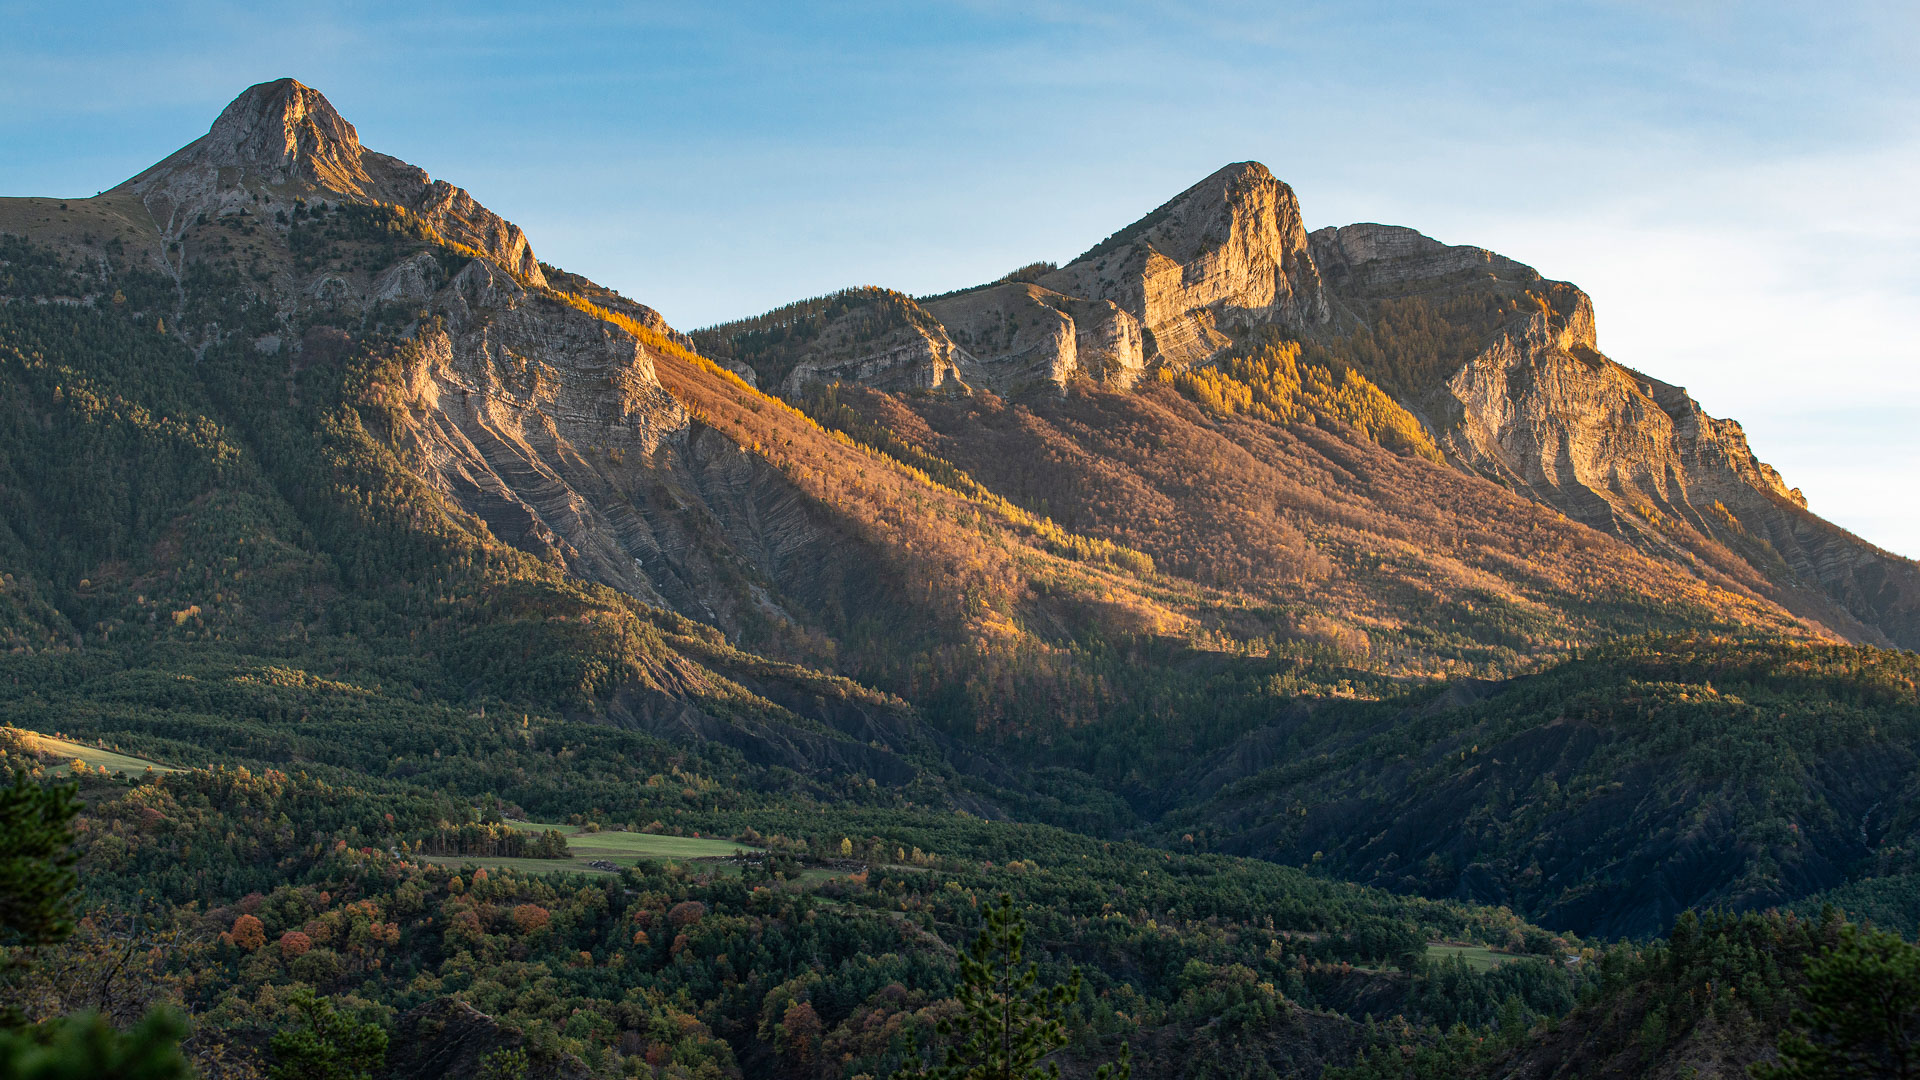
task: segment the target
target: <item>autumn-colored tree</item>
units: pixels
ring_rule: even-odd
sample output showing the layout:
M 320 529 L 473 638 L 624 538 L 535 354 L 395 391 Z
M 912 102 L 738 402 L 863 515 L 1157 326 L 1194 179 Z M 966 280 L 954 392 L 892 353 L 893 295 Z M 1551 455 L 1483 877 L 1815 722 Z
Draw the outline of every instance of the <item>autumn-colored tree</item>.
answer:
M 250 914 L 243 914 L 237 917 L 232 927 L 225 936 L 230 943 L 249 952 L 262 948 L 266 941 L 264 926 L 260 919 Z
M 779 1028 L 779 1041 L 782 1053 L 794 1062 L 809 1062 L 815 1058 L 824 1026 L 810 1003 L 806 1001 L 795 1001 L 784 1010 Z
M 549 924 L 550 914 L 546 908 L 532 903 L 522 903 L 513 908 L 512 917 L 517 930 L 523 935 L 531 935 L 545 928 Z

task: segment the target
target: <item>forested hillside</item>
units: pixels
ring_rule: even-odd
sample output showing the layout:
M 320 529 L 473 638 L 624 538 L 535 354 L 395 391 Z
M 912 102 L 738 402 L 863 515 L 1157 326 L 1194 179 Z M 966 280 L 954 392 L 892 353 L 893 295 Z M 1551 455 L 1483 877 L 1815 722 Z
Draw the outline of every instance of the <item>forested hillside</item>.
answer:
M 1062 1059 L 1076 1076 L 1129 1045 L 1139 1076 L 1391 1074 L 1394 1066 L 1516 1068 L 1569 1029 L 1623 1053 L 1617 994 L 1693 944 L 1648 945 L 1691 909 L 1818 911 L 1824 901 L 1911 932 L 1919 672 L 1903 642 L 1908 566 L 1862 558 L 1846 581 L 1800 575 L 1801 548 L 1736 499 L 1712 528 L 1647 502 L 1649 533 L 1475 457 L 1474 428 L 1440 420 L 1435 389 L 1505 326 L 1548 332 L 1526 363 L 1578 363 L 1584 298 L 1507 261 L 1432 311 L 1399 295 L 1458 253 L 1304 233 L 1291 194 L 1260 167 L 1227 169 L 1078 259 L 939 298 L 858 289 L 686 336 L 647 307 L 535 258 L 529 238 L 455 187 L 369 149 L 317 92 L 288 80 L 249 89 L 201 140 L 95 200 L 0 199 L 0 745 L 20 802 L 78 783 L 76 929 L 8 943 L 7 1025 L 97 1008 L 123 1030 L 159 1004 L 188 1016 L 187 1058 L 206 1077 L 267 1075 L 321 1046 L 384 1047 L 377 1075 L 883 1077 L 944 1052 L 982 906 L 1010 894 L 1047 985 L 1084 972 Z M 1738 1043 L 1752 1061 L 1816 933 L 1777 914 L 1772 997 Z M 1184 284 L 1145 269 L 1178 255 Z M 1762 934 L 1730 915 L 1712 934 Z

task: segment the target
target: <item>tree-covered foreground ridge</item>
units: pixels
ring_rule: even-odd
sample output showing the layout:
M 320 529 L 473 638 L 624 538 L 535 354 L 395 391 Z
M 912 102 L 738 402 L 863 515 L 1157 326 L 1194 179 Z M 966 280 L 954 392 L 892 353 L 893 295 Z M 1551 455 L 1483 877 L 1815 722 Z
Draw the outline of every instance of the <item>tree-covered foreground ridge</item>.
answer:
M 1502 256 L 1375 224 L 1306 232 L 1291 190 L 1253 162 L 1227 167 L 1075 258 L 937 297 L 856 288 L 687 335 L 645 306 L 536 258 L 527 236 L 458 188 L 375 151 L 315 91 L 287 79 L 251 88 L 181 152 L 94 199 L 0 199 L 0 1077 L 963 1077 L 1892 1076 L 1914 1069 L 1920 920 L 1920 569 L 1817 518 L 1726 419 L 1600 352 L 1586 294 Z

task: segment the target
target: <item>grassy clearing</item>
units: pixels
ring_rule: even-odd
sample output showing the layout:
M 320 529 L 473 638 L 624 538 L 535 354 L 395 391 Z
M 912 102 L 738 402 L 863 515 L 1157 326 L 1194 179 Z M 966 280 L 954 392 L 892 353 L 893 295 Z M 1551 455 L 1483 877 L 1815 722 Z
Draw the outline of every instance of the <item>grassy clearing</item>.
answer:
M 105 768 L 115 773 L 125 775 L 140 775 L 151 769 L 156 773 L 166 773 L 180 770 L 156 762 L 127 755 L 21 729 L 7 729 L 7 734 L 16 738 L 29 750 L 38 754 L 56 757 L 63 763 L 48 770 L 57 775 L 64 775 L 70 772 L 70 763 L 77 758 L 93 768 Z
M 509 820 L 509 825 L 518 830 L 532 832 L 556 830 L 566 837 L 571 851 L 578 857 L 607 859 L 664 858 L 687 859 L 724 857 L 761 850 L 737 841 L 700 837 L 686 837 L 615 831 L 585 832 L 574 826 Z
M 425 861 L 446 866 L 468 865 L 491 868 L 509 868 L 526 873 L 580 872 L 587 873 L 616 873 L 590 864 L 599 861 L 623 868 L 642 858 L 688 860 L 721 858 L 761 850 L 738 842 L 711 838 L 669 836 L 630 832 L 583 832 L 576 826 L 512 820 L 506 824 L 525 832 L 556 830 L 567 838 L 570 858 L 548 859 L 477 856 L 419 856 Z M 714 867 L 720 873 L 739 873 L 738 865 L 719 864 Z
M 1513 955 L 1492 950 L 1483 946 L 1449 943 L 1430 943 L 1427 948 L 1429 958 L 1441 960 L 1451 956 L 1459 956 L 1469 967 L 1477 972 L 1489 971 L 1503 963 L 1518 959 Z

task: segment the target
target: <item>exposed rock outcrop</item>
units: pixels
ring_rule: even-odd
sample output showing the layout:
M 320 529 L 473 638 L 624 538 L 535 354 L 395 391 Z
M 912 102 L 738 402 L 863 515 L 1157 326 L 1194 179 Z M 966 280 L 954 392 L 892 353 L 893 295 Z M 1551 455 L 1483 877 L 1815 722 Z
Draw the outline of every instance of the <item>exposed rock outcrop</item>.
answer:
M 856 288 L 793 304 L 756 317 L 697 331 L 690 340 L 702 352 L 741 374 L 752 385 L 794 400 L 816 383 L 855 382 L 888 390 L 969 390 L 965 372 L 972 360 L 932 315 L 906 295 L 880 288 Z
M 1586 293 L 1484 249 L 1443 245 L 1410 229 L 1364 224 L 1314 232 L 1313 251 L 1335 293 L 1347 336 L 1330 338 L 1361 366 L 1371 357 L 1443 349 L 1439 339 L 1395 339 L 1395 325 L 1438 319 L 1466 343 L 1463 362 L 1404 363 L 1369 373 L 1398 392 L 1430 423 L 1437 443 L 1455 465 L 1514 487 L 1580 520 L 1684 565 L 1706 563 L 1745 579 L 1754 590 L 1843 636 L 1879 644 L 1920 645 L 1920 565 L 1882 551 L 1807 512 L 1805 497 L 1753 453 L 1738 422 L 1711 417 L 1683 390 L 1613 362 L 1598 350 L 1593 306 Z M 1354 346 L 1363 333 L 1371 350 Z
M 1524 276 L 1532 274 L 1531 268 L 1484 248 L 1445 245 L 1409 228 L 1361 222 L 1350 226 L 1324 228 L 1310 233 L 1311 253 L 1329 288 L 1342 292 L 1359 293 L 1459 274 L 1499 271 Z
M 1145 217 L 1038 282 L 1065 295 L 1111 301 L 1138 320 L 1144 330 L 1146 362 L 1188 367 L 1207 360 L 1249 327 L 1275 324 L 1301 333 L 1327 322 L 1331 312 L 1294 193 L 1259 162 L 1242 162 L 1222 168 Z
M 1150 369 L 1204 366 L 1253 334 L 1280 334 L 1311 342 L 1381 387 L 1415 413 L 1452 465 L 1505 485 L 1697 574 L 1736 581 L 1820 627 L 1855 640 L 1920 646 L 1920 566 L 1872 547 L 1807 512 L 1804 498 L 1752 452 L 1738 423 L 1709 416 L 1685 391 L 1615 363 L 1598 350 L 1593 304 L 1582 290 L 1487 249 L 1442 244 L 1411 229 L 1367 223 L 1306 233 L 1294 193 L 1257 162 L 1226 166 L 1060 269 L 1038 264 L 996 283 L 915 302 L 884 290 L 855 290 L 702 333 L 701 347 L 725 355 L 757 349 L 759 383 L 795 398 L 817 382 L 851 381 L 884 390 L 988 388 L 1006 397 L 1083 385 L 1126 390 Z
M 1062 388 L 1080 379 L 1125 390 L 1137 381 L 1144 366 L 1139 322 L 1113 302 L 1070 297 L 1031 283 L 1005 282 L 920 301 L 883 289 L 851 289 L 751 319 L 698 331 L 695 346 L 790 400 L 799 400 L 815 385 L 848 382 L 889 391 L 969 392 L 987 388 L 1003 395 Z
M 722 356 L 755 348 L 751 336 L 779 333 L 782 340 L 755 365 L 760 384 L 794 398 L 818 382 L 855 381 L 884 390 L 990 388 L 1002 394 L 1062 388 L 1079 381 L 1120 390 L 1133 388 L 1147 368 L 1160 363 L 1183 368 L 1206 362 L 1252 327 L 1279 325 L 1301 334 L 1328 321 L 1330 310 L 1293 192 L 1257 162 L 1225 167 L 1069 264 L 1028 281 L 1009 280 L 914 302 L 885 290 L 852 290 L 701 332 L 701 347 Z M 891 296 L 891 304 L 851 303 L 869 294 Z
M 967 389 L 963 368 L 970 358 L 940 327 L 923 325 L 914 321 L 903 321 L 871 336 L 842 319 L 828 328 L 821 341 L 792 367 L 778 384 L 779 393 L 791 399 L 800 396 L 809 385 L 839 381 L 856 382 L 889 391 Z
M 307 196 L 392 204 L 418 215 L 447 239 L 482 251 L 533 284 L 545 284 L 544 274 L 522 230 L 481 205 L 464 189 L 429 177 L 425 171 L 397 159 L 361 148 L 357 132 L 320 93 L 290 78 L 252 86 L 226 107 L 207 134 L 116 188 L 137 195 L 171 241 L 201 215 L 216 216 L 258 206 L 263 195 L 283 204 Z
M 1138 319 L 1111 301 L 1078 299 L 1031 283 L 1007 282 L 927 301 L 925 307 L 967 350 L 978 369 L 976 377 L 1004 394 L 1042 386 L 1059 389 L 1080 378 L 1118 389 L 1130 389 L 1144 369 L 1143 336 Z
M 650 349 L 628 332 L 534 292 L 484 261 L 475 261 L 425 302 L 440 318 L 419 331 L 410 351 L 394 439 L 425 480 L 478 518 L 500 539 L 564 566 L 572 573 L 737 633 L 745 621 L 791 625 L 799 621 L 777 598 L 784 584 L 811 579 L 829 526 L 778 471 L 697 421 L 660 385 Z

